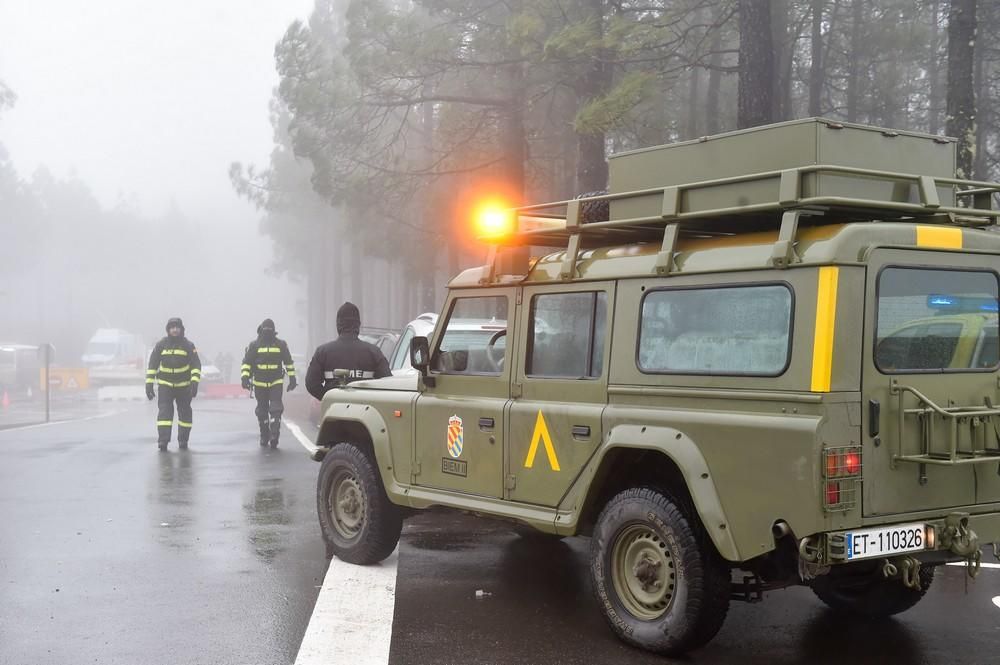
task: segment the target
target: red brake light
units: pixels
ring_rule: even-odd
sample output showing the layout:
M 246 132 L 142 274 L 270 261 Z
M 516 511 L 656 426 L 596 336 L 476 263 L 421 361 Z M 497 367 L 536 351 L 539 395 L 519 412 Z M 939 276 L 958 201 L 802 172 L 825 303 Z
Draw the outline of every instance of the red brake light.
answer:
M 840 503 L 840 491 L 839 484 L 834 481 L 826 483 L 826 501 L 827 505 L 835 505 Z
M 860 454 L 855 452 L 848 452 L 844 458 L 844 469 L 847 475 L 852 476 L 860 474 L 861 463 Z

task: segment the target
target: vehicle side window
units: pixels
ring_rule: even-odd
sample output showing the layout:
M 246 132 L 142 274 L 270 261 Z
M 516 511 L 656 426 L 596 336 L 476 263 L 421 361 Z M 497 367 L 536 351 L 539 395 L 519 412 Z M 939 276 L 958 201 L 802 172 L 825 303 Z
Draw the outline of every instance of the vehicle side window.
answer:
M 440 340 L 431 360 L 431 370 L 447 374 L 500 375 L 503 371 L 506 354 L 506 341 L 508 305 L 506 296 L 457 298 L 452 306 Z
M 390 364 L 390 370 L 396 370 L 401 369 L 409 364 L 409 349 L 411 339 L 415 336 L 415 332 L 413 328 L 408 326 L 398 342 Z
M 641 371 L 652 373 L 777 376 L 783 373 L 789 361 L 792 314 L 792 292 L 786 285 L 772 284 L 731 287 L 660 290 L 647 292 L 642 304 L 637 360 Z
M 529 327 L 529 344 L 525 372 L 529 376 L 569 378 L 578 379 L 600 377 L 603 369 L 603 353 L 607 322 L 607 295 L 603 292 L 542 294 L 532 297 Z

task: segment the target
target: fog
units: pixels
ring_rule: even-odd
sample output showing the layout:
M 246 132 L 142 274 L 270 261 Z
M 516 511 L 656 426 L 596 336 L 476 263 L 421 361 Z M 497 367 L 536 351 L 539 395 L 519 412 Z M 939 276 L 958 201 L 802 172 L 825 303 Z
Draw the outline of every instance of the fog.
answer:
M 277 81 L 272 50 L 292 20 L 307 15 L 313 3 L 300 0 L 273 0 L 250 3 L 228 0 L 170 3 L 130 0 L 81 3 L 71 0 L 1 1 L 0 6 L 0 342 L 32 344 L 54 342 L 58 364 L 77 365 L 88 339 L 98 327 L 121 328 L 143 336 L 149 346 L 162 335 L 168 317 L 183 317 L 189 337 L 210 357 L 225 351 L 239 358 L 262 318 L 271 317 L 295 354 L 309 354 L 304 284 L 274 270 L 272 240 L 259 231 L 261 213 L 235 193 L 226 171 L 231 162 L 266 163 L 274 142 L 267 108 Z

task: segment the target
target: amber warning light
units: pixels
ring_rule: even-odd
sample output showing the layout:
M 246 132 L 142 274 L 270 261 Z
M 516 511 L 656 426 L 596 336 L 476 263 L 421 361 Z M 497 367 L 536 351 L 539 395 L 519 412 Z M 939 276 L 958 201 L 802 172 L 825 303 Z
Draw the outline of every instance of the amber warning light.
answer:
M 474 222 L 477 237 L 484 240 L 494 240 L 503 238 L 512 234 L 515 230 L 514 211 L 498 201 L 488 201 L 479 205 L 474 216 Z

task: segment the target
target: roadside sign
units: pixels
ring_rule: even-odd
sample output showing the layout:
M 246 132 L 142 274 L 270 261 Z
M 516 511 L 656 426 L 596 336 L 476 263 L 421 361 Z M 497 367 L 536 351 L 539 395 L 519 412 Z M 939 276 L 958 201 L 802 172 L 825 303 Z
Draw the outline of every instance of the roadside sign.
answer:
M 89 368 L 49 367 L 48 386 L 55 391 L 72 391 L 85 390 L 89 388 Z M 45 376 L 45 370 L 43 367 L 40 371 L 40 384 L 44 390 L 46 385 Z

